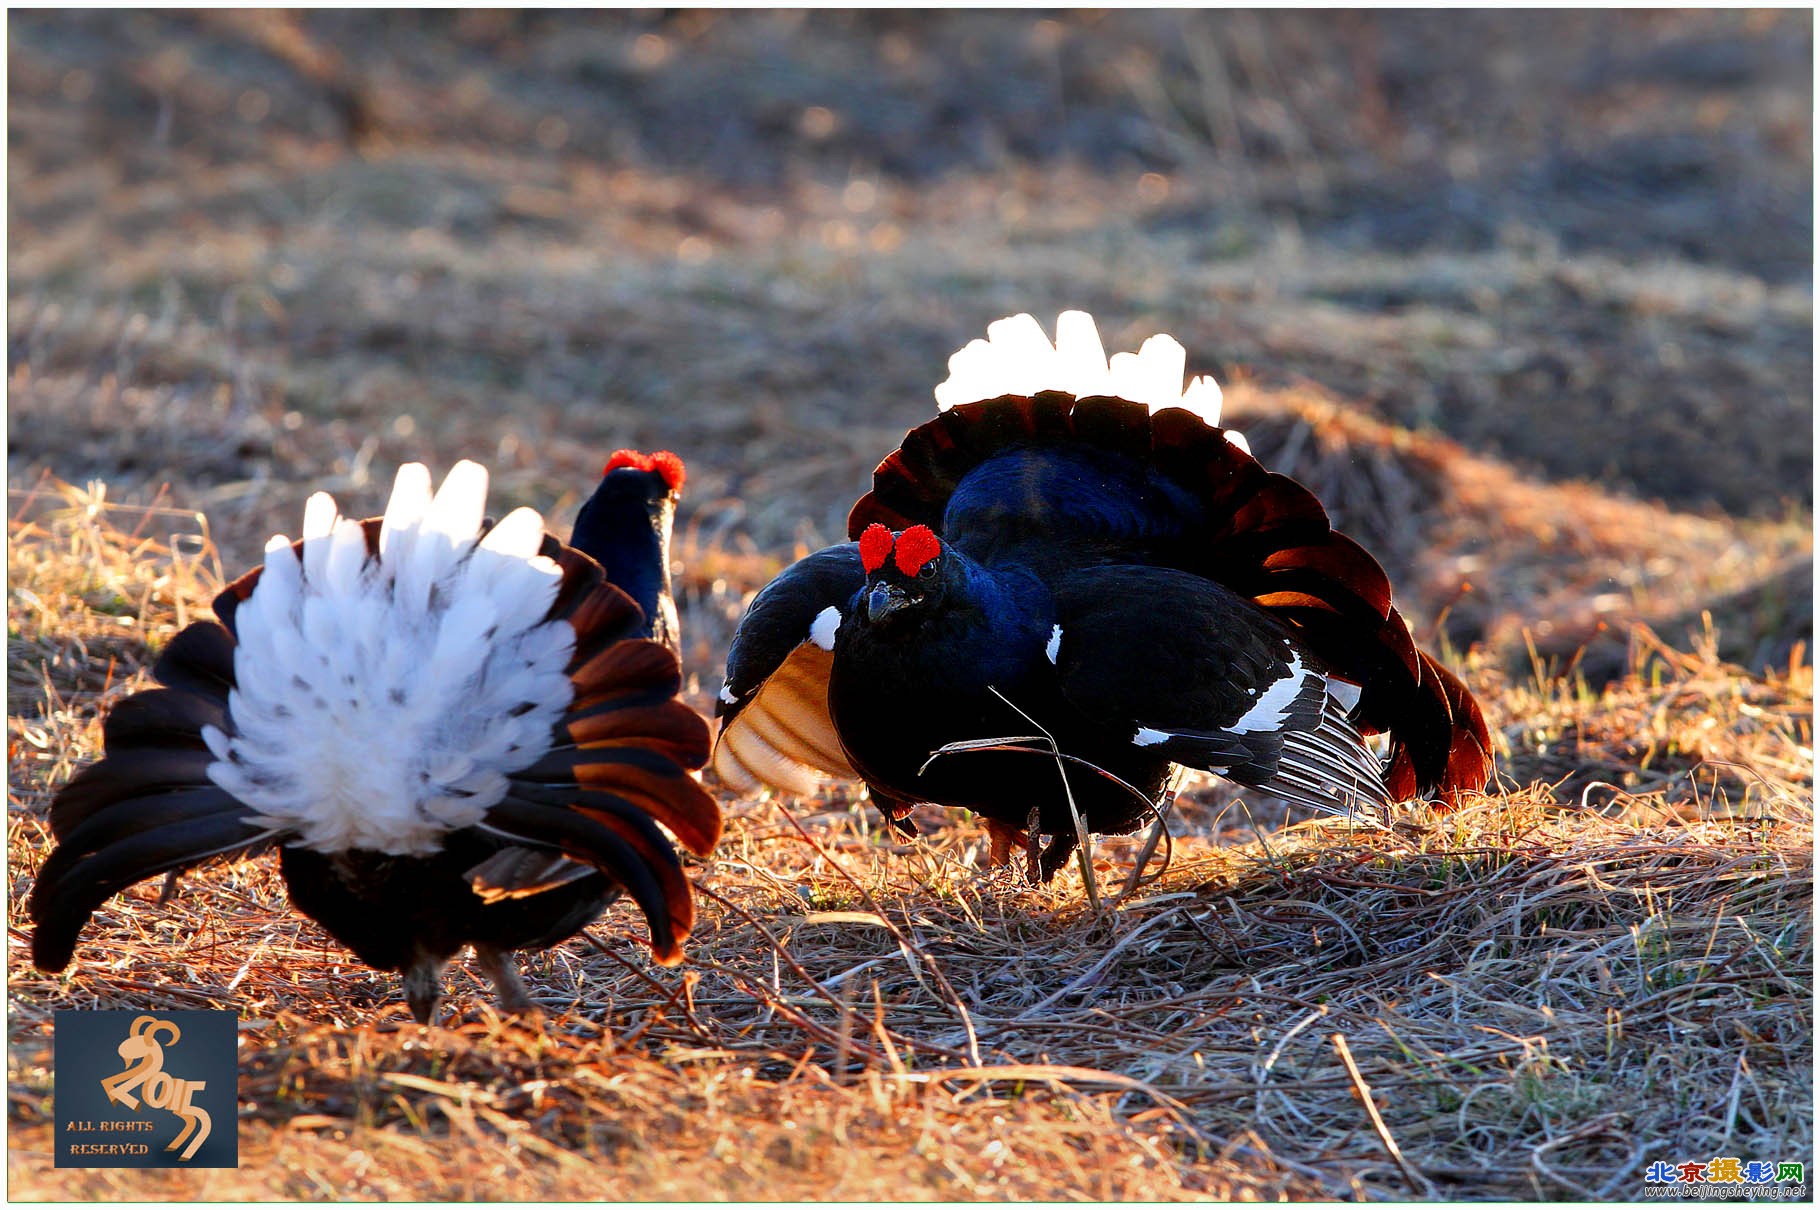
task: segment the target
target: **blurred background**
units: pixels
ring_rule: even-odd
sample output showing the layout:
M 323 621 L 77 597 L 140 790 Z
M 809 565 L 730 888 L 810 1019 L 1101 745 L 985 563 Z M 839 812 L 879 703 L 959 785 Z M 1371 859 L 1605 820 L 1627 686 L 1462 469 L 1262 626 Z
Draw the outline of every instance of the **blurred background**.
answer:
M 351 513 L 377 511 L 398 461 L 473 456 L 494 467 L 499 505 L 533 504 L 563 532 L 607 453 L 621 445 L 676 448 L 691 466 L 683 518 L 698 667 L 714 662 L 740 597 L 796 550 L 835 539 L 873 464 L 931 410 L 947 356 L 1002 314 L 1093 310 L 1113 349 L 1168 330 L 1228 386 L 1229 412 L 1270 464 L 1307 479 L 1387 563 L 1425 639 L 1569 657 L 1628 617 L 1683 630 L 1714 610 L 1733 659 L 1782 661 L 1811 628 L 1812 15 L 1804 12 L 1114 12 L 13 13 L 9 17 L 9 476 L 18 491 L 46 472 L 74 483 L 104 479 L 110 498 L 204 509 L 229 569 L 254 561 L 263 535 L 295 524 L 307 488 L 328 486 Z

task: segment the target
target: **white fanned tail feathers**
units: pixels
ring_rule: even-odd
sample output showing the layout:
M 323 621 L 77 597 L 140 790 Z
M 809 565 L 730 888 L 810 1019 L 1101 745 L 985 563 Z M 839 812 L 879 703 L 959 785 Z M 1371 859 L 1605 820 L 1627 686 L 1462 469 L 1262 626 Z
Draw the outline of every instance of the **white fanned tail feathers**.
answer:
M 1219 426 L 1222 402 L 1221 388 L 1210 375 L 1198 376 L 1184 386 L 1187 353 L 1174 337 L 1160 333 L 1145 340 L 1137 353 L 1119 352 L 1108 358 L 1091 314 L 1072 309 L 1059 314 L 1053 344 L 1036 319 L 1027 313 L 1004 318 L 988 325 L 986 340 L 975 339 L 949 359 L 949 377 L 934 390 L 939 410 L 1011 394 L 1031 395 L 1044 391 L 1062 391 L 1079 398 L 1105 394 L 1148 406 L 1152 413 L 1171 406 L 1193 411 L 1213 426 Z M 1241 434 L 1228 429 L 1228 440 L 1250 452 Z
M 236 686 L 229 700 L 235 735 L 210 726 L 202 734 L 216 760 L 207 771 L 217 785 L 259 812 L 257 821 L 298 833 L 300 845 L 326 853 L 360 848 L 398 855 L 431 853 L 447 832 L 477 823 L 506 794 L 506 775 L 534 764 L 550 747 L 553 728 L 574 692 L 566 671 L 576 634 L 566 621 L 545 622 L 562 577 L 556 563 L 538 553 L 545 531 L 536 511 L 521 507 L 480 537 L 488 483 L 485 468 L 464 460 L 432 496 L 427 468 L 408 464 L 398 471 L 374 555 L 358 522 L 340 516 L 332 497 L 318 492 L 306 505 L 301 561 L 282 535 L 267 543 L 264 573 L 237 612 Z

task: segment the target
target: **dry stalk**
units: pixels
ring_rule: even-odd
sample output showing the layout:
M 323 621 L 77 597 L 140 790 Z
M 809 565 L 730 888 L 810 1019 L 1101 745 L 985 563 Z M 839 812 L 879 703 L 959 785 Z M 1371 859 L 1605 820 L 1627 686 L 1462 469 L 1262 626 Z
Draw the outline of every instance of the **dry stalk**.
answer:
M 1346 1070 L 1357 1098 L 1364 1108 L 1373 1127 L 1389 1155 L 1406 1177 L 1416 1192 L 1432 1200 L 1436 1195 L 1436 1190 L 1426 1177 L 1408 1162 L 1384 1121 L 1372 1097 L 1371 1092 L 1351 1053 L 1344 1033 L 1334 1032 L 1330 1039 Z

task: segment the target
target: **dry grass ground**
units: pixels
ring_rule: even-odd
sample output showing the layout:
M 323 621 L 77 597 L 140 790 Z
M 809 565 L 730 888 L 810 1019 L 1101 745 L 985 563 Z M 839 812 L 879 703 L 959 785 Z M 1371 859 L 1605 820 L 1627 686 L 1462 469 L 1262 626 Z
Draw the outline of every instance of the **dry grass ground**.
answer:
M 1123 895 L 1096 915 L 1072 869 L 1046 890 L 978 870 L 984 839 L 974 824 L 927 809 L 931 840 L 896 843 L 854 802 L 729 802 L 729 837 L 696 872 L 702 915 L 686 967 L 663 971 L 644 960 L 621 908 L 579 941 L 530 962 L 543 1027 L 498 1021 L 478 983 L 457 981 L 452 1022 L 428 1031 L 408 1023 L 392 978 L 362 969 L 291 912 L 271 861 L 214 867 L 162 908 L 147 885 L 99 912 L 78 968 L 55 979 L 30 970 L 15 914 L 10 961 L 13 1189 L 48 1196 L 545 1198 L 615 1193 L 686 1200 L 756 1195 L 787 1198 L 1604 1197 L 1634 1193 L 1641 1163 L 1660 1155 L 1810 1154 L 1812 1035 L 1812 665 L 1753 676 L 1705 651 L 1678 654 L 1640 633 L 1652 671 L 1593 691 L 1582 681 L 1475 676 L 1500 731 L 1506 789 L 1444 817 L 1417 810 L 1385 834 L 1319 821 L 1256 820 L 1211 785 L 1184 798 L 1167 866 L 1129 888 L 1137 840 L 1102 841 L 1096 877 Z M 204 606 L 213 575 L 194 515 L 114 507 L 75 488 L 49 483 L 16 504 L 13 522 L 9 854 L 14 912 L 48 843 L 42 808 L 50 790 L 96 750 L 101 707 L 143 683 L 146 658 Z M 48 1168 L 50 1009 L 150 1004 L 237 1009 L 242 1021 L 242 1170 L 231 1173 L 54 1172 Z M 1408 1166 L 1392 1164 L 1364 1115 L 1334 1037 L 1355 1059 Z
M 9 1193 L 16 1198 L 1627 1198 L 1651 1158 L 1812 1157 L 1811 19 L 1802 14 L 1360 16 L 1342 29 L 1289 14 L 878 17 L 368 18 L 25 14 L 9 19 L 8 999 Z M 289 911 L 272 861 L 209 868 L 163 906 L 145 885 L 104 906 L 64 977 L 30 968 L 20 904 L 48 844 L 44 808 L 161 647 L 319 486 L 371 513 L 400 460 L 477 457 L 493 467 L 496 504 L 538 506 L 561 531 L 611 448 L 673 446 L 691 463 L 677 552 L 691 702 L 706 710 L 741 602 L 791 558 L 834 537 L 874 462 L 925 415 L 946 354 L 999 314 L 1076 305 L 1108 317 L 1110 343 L 1166 328 L 1228 383 L 1229 411 L 1267 462 L 1305 480 L 1386 563 L 1423 642 L 1449 648 L 1494 722 L 1501 784 L 1446 817 L 1413 808 L 1390 832 L 1350 831 L 1195 781 L 1177 806 L 1170 849 L 1133 880 L 1140 840 L 1099 841 L 1095 879 L 1115 905 L 1095 914 L 1072 867 L 1045 890 L 979 871 L 984 834 L 961 813 L 924 810 L 925 840 L 897 843 L 862 803 L 724 798 L 729 836 L 695 874 L 701 919 L 683 967 L 648 964 L 625 908 L 528 967 L 541 1026 L 494 1018 L 480 978 L 456 978 L 444 1026 L 411 1025 L 395 990 Z M 60 1007 L 233 1007 L 243 1019 L 239 1171 L 55 1171 L 50 1165 L 49 1013 Z M 1363 1082 L 1403 1160 L 1392 1158 L 1358 1096 Z M 1444 62 L 1484 84 L 1460 95 Z

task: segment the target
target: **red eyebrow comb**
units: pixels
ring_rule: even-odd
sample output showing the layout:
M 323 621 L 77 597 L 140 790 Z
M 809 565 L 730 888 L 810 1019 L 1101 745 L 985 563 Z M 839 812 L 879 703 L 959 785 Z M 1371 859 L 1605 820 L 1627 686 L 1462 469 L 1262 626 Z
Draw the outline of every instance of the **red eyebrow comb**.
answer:
M 896 560 L 898 568 L 906 575 L 915 575 L 927 564 L 941 554 L 940 541 L 927 525 L 916 525 L 904 531 L 896 541 Z
M 603 476 L 611 471 L 624 467 L 657 473 L 672 492 L 680 491 L 686 478 L 686 470 L 682 461 L 675 453 L 666 450 L 647 455 L 631 449 L 621 449 L 611 454 L 602 472 Z
M 863 533 L 859 541 L 859 550 L 864 570 L 870 574 L 882 568 L 891 551 L 894 539 L 890 530 L 881 523 L 873 523 Z

